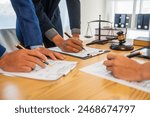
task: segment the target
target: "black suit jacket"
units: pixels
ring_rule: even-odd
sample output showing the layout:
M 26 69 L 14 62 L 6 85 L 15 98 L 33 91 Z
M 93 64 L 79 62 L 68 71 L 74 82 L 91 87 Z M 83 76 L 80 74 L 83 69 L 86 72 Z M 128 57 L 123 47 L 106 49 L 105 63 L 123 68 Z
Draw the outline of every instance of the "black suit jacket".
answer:
M 3 55 L 6 49 L 1 45 L 0 46 L 0 57 Z
M 50 29 L 55 27 L 52 22 L 51 20 L 54 15 L 55 11 L 58 9 L 58 5 L 60 1 L 61 0 L 32 0 L 35 6 L 36 12 L 39 19 L 40 24 L 42 32 L 44 33 Z M 71 29 L 76 28 L 80 29 L 80 1 L 78 0 L 66 0 L 69 16 L 70 23 L 70 27 Z

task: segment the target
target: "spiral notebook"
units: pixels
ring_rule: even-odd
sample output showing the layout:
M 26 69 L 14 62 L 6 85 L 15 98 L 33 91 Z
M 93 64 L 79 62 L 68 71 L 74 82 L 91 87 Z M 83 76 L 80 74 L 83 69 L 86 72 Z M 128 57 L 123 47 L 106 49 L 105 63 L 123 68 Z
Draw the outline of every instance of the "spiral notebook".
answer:
M 49 49 L 54 51 L 57 52 L 72 56 L 83 59 L 87 59 L 98 55 L 100 55 L 111 51 L 107 50 L 98 49 L 89 47 L 84 47 L 84 51 L 83 49 L 82 51 L 78 53 L 74 53 L 66 52 L 62 51 L 61 49 L 57 47 L 52 47 L 54 48 L 49 48 Z

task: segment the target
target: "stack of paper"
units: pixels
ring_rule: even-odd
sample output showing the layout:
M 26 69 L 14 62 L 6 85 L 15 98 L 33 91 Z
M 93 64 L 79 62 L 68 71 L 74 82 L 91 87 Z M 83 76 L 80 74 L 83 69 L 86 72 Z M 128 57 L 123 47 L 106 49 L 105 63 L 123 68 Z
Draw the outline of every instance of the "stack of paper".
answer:
M 1 69 L 0 68 L 0 73 L 11 76 L 16 76 L 28 78 L 40 80 L 56 80 L 65 75 L 66 75 L 76 66 L 77 62 L 62 61 L 58 61 L 48 60 L 49 65 L 45 65 L 47 66 L 43 69 L 38 66 L 32 71 L 28 73 L 22 73 L 6 72 Z

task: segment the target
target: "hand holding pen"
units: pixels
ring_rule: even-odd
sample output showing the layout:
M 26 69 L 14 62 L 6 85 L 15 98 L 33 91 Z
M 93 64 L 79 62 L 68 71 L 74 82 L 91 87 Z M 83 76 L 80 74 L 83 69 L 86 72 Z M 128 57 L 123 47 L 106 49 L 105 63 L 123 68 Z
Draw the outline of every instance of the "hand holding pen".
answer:
M 69 38 L 73 38 L 73 37 L 66 32 L 64 34 Z M 80 47 L 84 50 L 87 50 L 82 46 Z M 79 38 L 74 38 L 76 39 L 81 41 L 82 42 Z
M 21 49 L 27 49 L 25 48 L 21 45 L 17 44 L 19 45 L 16 45 L 16 48 Z M 42 61 L 43 63 L 47 65 L 49 65 L 49 63 L 43 60 Z
M 87 53 L 86 52 L 87 56 L 94 56 L 86 50 L 82 45 L 81 47 L 83 51 L 84 49 Z M 72 38 L 69 34 L 65 32 L 65 35 L 69 37 L 70 38 Z
M 18 50 L 14 51 L 9 53 L 7 53 L 1 57 L 1 60 L 3 64 L 1 64 L 1 68 L 5 71 L 12 72 L 29 72 L 33 70 L 34 68 L 35 70 L 36 65 L 38 65 L 42 68 L 46 67 L 45 66 L 45 64 L 41 61 L 45 61 L 47 60 L 46 56 L 45 56 L 41 53 L 35 49 L 34 50 L 30 50 L 26 49 L 22 46 L 20 45 L 15 46 L 20 50 Z

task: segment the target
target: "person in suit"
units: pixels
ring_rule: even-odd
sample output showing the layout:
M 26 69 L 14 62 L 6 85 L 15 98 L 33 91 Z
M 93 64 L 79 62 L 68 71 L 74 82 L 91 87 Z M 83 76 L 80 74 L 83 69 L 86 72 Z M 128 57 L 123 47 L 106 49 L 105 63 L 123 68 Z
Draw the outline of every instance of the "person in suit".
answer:
M 45 64 L 41 61 L 46 61 L 47 57 L 45 55 L 49 56 L 50 57 L 55 60 L 58 58 L 60 59 L 64 59 L 63 55 L 51 51 L 45 48 L 37 48 L 33 50 L 29 50 L 25 49 L 19 50 L 9 53 L 6 52 L 6 48 L 1 45 L 0 46 L 0 68 L 6 71 L 15 72 L 28 72 L 35 68 L 35 66 L 36 64 L 42 67 L 43 69 L 45 66 Z M 16 13 L 18 18 L 18 26 L 22 28 L 20 28 L 24 38 L 30 38 L 30 40 L 23 43 L 27 45 L 29 44 L 33 44 L 32 41 L 33 41 L 38 44 L 42 44 L 42 38 L 40 30 L 39 24 L 35 11 L 33 4 L 31 0 L 11 0 L 11 2 Z M 32 34 L 34 33 L 35 35 Z M 39 40 L 36 40 L 37 39 Z
M 82 43 L 79 39 L 80 31 L 80 1 L 78 0 L 66 0 L 67 4 L 70 22 L 70 26 L 72 33 L 73 37 L 68 39 L 69 40 L 64 40 L 63 37 L 62 23 L 61 22 L 60 13 L 58 5 L 60 1 L 61 0 L 32 0 L 34 4 L 37 16 L 38 16 L 41 29 L 43 38 L 43 40 L 45 47 L 49 48 L 50 47 L 57 46 L 63 50 L 63 51 L 72 52 L 78 52 L 82 50 Z M 40 41 L 40 43 L 37 43 L 39 39 L 37 37 L 36 40 L 32 40 L 29 38 L 23 38 L 21 29 L 18 23 L 19 23 L 19 19 L 18 18 L 17 28 L 18 32 L 18 36 L 21 43 L 25 46 L 30 46 L 32 49 L 32 46 L 39 46 L 43 43 Z M 25 44 L 28 42 L 29 42 L 32 41 L 32 43 Z M 33 31 L 30 31 L 32 34 L 33 35 Z M 78 40 L 76 39 L 74 38 L 78 38 Z M 36 34 L 36 33 L 34 34 L 35 36 Z
M 61 54 L 53 52 L 43 47 L 43 42 L 41 30 L 39 25 L 39 21 L 35 12 L 35 9 L 32 0 L 11 0 L 12 5 L 15 11 L 17 16 L 16 31 L 17 36 L 21 43 L 25 47 L 29 49 L 29 48 L 33 49 L 35 48 L 39 48 L 38 51 L 45 55 L 50 57 L 51 58 L 55 60 L 58 58 L 59 59 L 64 59 L 64 56 Z M 36 46 L 39 45 L 41 46 Z
M 111 71 L 113 75 L 117 78 L 129 81 L 135 81 L 150 80 L 150 71 L 149 73 L 150 67 L 150 62 L 147 62 L 143 64 L 141 64 L 137 62 L 136 61 L 126 57 L 120 55 L 108 54 L 107 59 L 109 59 L 105 61 L 104 64 L 106 66 L 107 70 Z

